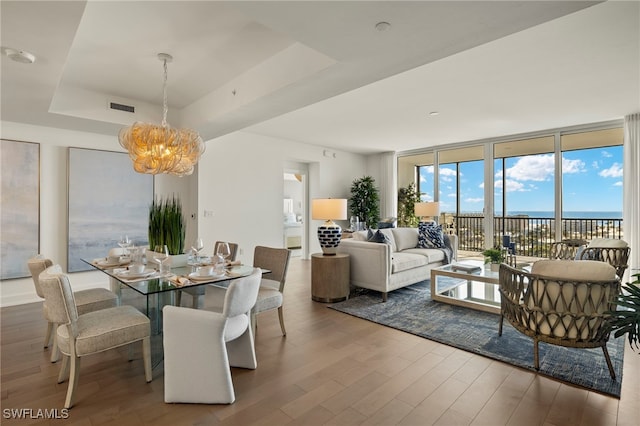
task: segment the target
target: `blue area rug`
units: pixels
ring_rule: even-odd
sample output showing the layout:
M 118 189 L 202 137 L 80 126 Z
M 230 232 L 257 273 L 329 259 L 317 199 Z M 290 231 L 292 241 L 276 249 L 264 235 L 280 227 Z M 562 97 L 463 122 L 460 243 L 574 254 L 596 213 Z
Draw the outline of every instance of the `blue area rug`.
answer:
M 429 280 L 388 293 L 388 302 L 383 303 L 379 292 L 358 288 L 349 300 L 328 306 L 332 309 L 474 353 L 534 371 L 533 362 L 533 343 L 532 339 L 518 332 L 505 320 L 502 337 L 498 336 L 499 315 L 474 310 L 432 301 L 430 297 L 430 287 Z M 605 359 L 601 349 L 577 349 L 561 347 L 539 342 L 540 369 L 538 373 L 565 382 L 619 398 L 621 389 L 622 371 L 625 339 L 622 337 L 617 339 L 610 339 L 607 345 L 617 379 L 611 379 Z

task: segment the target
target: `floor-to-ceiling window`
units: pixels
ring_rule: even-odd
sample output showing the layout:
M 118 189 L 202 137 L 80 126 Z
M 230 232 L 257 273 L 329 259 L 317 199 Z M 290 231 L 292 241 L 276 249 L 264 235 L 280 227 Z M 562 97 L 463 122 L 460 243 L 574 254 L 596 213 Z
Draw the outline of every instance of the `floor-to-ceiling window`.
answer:
M 505 235 L 509 237 L 517 254 L 536 257 L 546 257 L 551 243 L 563 239 L 623 238 L 622 209 L 622 158 L 623 130 L 621 126 L 604 125 L 553 131 L 535 137 L 514 139 L 502 138 L 498 141 L 484 141 L 476 145 L 464 144 L 431 149 L 426 153 L 400 155 L 398 162 L 399 183 L 407 184 L 409 176 L 413 176 L 416 186 L 422 194 L 422 201 L 440 201 L 442 221 L 452 220 L 462 250 L 480 251 L 489 246 L 501 246 Z M 483 160 L 489 151 L 493 153 L 493 161 L 489 163 Z M 493 221 L 485 222 L 485 213 L 492 213 Z M 485 177 L 493 176 L 492 182 L 484 182 Z M 493 228 L 491 232 L 484 226 Z
M 493 246 L 501 246 L 503 241 L 502 237 L 506 235 L 513 244 L 513 248 L 517 254 L 532 256 L 547 249 L 543 248 L 555 241 L 554 221 L 555 201 L 555 169 L 554 136 L 543 137 L 497 143 L 494 146 L 494 206 L 495 218 L 494 223 Z
M 623 194 L 622 189 L 623 165 L 623 130 L 619 128 L 603 130 L 563 134 L 561 138 L 562 164 L 562 220 L 561 239 L 623 238 L 622 217 Z

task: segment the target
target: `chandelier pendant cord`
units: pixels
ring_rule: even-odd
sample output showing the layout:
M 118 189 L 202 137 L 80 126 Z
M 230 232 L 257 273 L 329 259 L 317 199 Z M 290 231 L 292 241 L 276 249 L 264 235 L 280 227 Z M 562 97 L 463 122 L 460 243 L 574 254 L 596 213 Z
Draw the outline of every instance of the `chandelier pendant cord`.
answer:
M 163 60 L 164 75 L 163 88 L 163 116 L 161 125 L 164 128 L 168 127 L 167 126 L 168 100 L 167 91 L 167 74 L 168 76 L 167 67 L 167 60 L 165 57 Z

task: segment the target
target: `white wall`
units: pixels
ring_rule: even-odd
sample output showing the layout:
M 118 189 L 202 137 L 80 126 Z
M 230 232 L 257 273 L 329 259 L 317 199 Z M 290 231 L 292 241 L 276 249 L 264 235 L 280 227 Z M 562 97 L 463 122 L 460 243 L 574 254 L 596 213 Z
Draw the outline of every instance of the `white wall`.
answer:
M 40 143 L 40 253 L 67 268 L 67 147 L 87 148 L 114 151 L 123 151 L 118 142 L 117 136 L 113 136 L 43 127 L 10 122 L 1 122 L 1 138 L 6 139 Z M 172 176 L 160 176 L 155 179 L 155 192 L 160 195 L 177 193 L 183 201 L 186 211 L 196 213 L 197 199 L 195 198 L 197 177 L 194 172 L 192 177 L 179 178 Z M 39 301 L 34 289 L 32 279 L 0 280 L 0 306 L 6 306 Z M 78 290 L 91 287 L 108 287 L 108 278 L 102 272 L 83 272 L 71 274 L 70 279 L 73 289 Z M 187 219 L 187 235 L 196 234 L 188 227 L 195 227 L 197 223 L 194 216 L 193 220 Z
M 309 199 L 321 197 L 348 198 L 351 181 L 366 174 L 366 161 L 364 156 L 337 151 L 336 158 L 324 157 L 322 147 L 264 137 L 244 132 L 239 132 L 207 142 L 207 149 L 196 171 L 191 177 L 155 176 L 155 195 L 179 194 L 187 217 L 187 247 L 198 234 L 212 250 L 214 240 L 237 241 L 244 253 L 238 257 L 248 264 L 253 261 L 253 248 L 258 244 L 282 247 L 283 241 L 282 201 L 283 197 L 282 173 L 289 161 L 309 164 Z M 112 136 L 7 122 L 1 122 L 1 138 L 40 143 L 41 162 L 40 193 L 40 252 L 65 268 L 67 263 L 67 147 L 74 147 L 122 151 L 116 136 Z M 5 280 L 0 282 L 0 307 L 39 301 L 30 278 Z M 71 273 L 70 279 L 74 290 L 98 286 L 108 288 L 108 278 L 100 272 Z M 310 253 L 321 251 L 314 233 L 321 221 L 311 221 L 308 216 L 305 221 L 309 226 Z M 214 217 L 204 217 L 204 209 L 214 211 Z M 347 227 L 349 222 L 345 221 L 340 225 Z
M 284 195 L 283 184 L 283 171 L 291 161 L 309 164 L 309 200 L 316 198 L 348 198 L 352 180 L 366 174 L 366 158 L 360 155 L 336 151 L 336 158 L 323 156 L 323 147 L 272 138 L 241 131 L 207 142 L 207 149 L 199 165 L 198 208 L 198 229 L 207 246 L 218 240 L 237 242 L 242 253 L 237 257 L 249 265 L 253 259 L 253 250 L 256 245 L 283 247 L 282 199 Z M 307 207 L 308 216 L 303 222 L 309 225 L 310 253 L 321 251 L 315 235 L 321 221 L 312 221 Z M 204 210 L 214 211 L 214 217 L 204 217 Z M 342 227 L 348 227 L 348 221 L 338 222 Z

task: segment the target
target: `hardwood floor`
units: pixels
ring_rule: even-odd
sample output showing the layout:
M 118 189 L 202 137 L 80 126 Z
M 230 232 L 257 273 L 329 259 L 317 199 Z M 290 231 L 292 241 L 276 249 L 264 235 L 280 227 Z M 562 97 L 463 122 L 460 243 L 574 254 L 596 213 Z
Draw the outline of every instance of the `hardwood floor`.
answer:
M 276 310 L 259 315 L 256 346 L 259 365 L 256 371 L 232 370 L 237 402 L 230 405 L 164 404 L 163 399 L 163 374 L 161 366 L 154 370 L 154 381 L 145 384 L 140 348 L 136 349 L 133 361 L 129 362 L 126 348 L 83 358 L 76 402 L 65 420 L 27 419 L 7 419 L 11 409 L 32 409 L 26 417 L 37 417 L 39 409 L 61 409 L 68 383 L 56 384 L 59 364 L 49 363 L 49 351 L 42 348 L 45 326 L 39 303 L 1 309 L 1 380 L 2 424 L 129 425 L 360 425 L 638 425 L 640 421 L 640 356 L 626 348 L 621 400 L 612 398 L 560 383 L 508 365 L 330 310 L 323 304 L 312 302 L 310 295 L 310 262 L 294 258 L 291 262 L 285 295 L 286 339 L 281 336 Z

